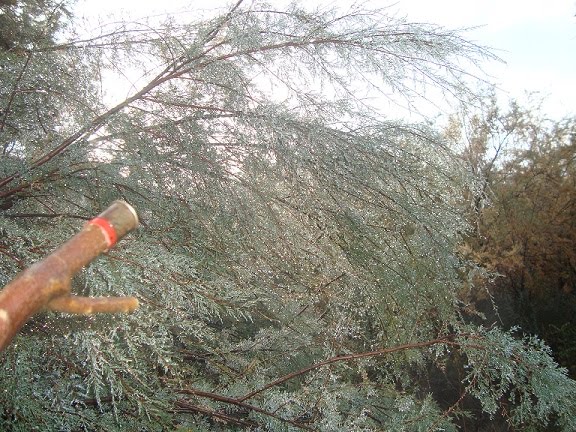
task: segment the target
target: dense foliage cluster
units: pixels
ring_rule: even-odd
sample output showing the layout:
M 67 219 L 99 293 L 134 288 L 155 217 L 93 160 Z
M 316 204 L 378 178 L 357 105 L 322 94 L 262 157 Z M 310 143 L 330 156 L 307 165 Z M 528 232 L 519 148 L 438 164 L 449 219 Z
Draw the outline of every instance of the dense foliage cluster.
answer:
M 434 85 L 465 98 L 461 65 L 490 55 L 449 30 L 407 23 L 378 11 L 307 10 L 296 4 L 279 11 L 264 3 L 239 1 L 218 17 L 191 23 L 119 23 L 92 35 L 73 37 L 73 28 L 56 36 L 48 14 L 60 6 L 46 1 L 31 31 L 9 40 L 0 53 L 0 282 L 5 283 L 20 270 L 49 252 L 114 199 L 123 198 L 137 208 L 143 227 L 76 277 L 73 290 L 84 295 L 135 295 L 143 306 L 133 315 L 78 317 L 45 313 L 32 319 L 0 359 L 0 427 L 5 430 L 311 430 L 334 431 L 403 430 L 456 430 L 459 420 L 468 416 L 460 402 L 474 397 L 483 412 L 529 431 L 552 423 L 567 431 L 574 429 L 576 386 L 552 360 L 549 350 L 538 340 L 483 327 L 459 294 L 473 266 L 456 253 L 463 234 L 468 230 L 466 192 L 476 180 L 432 128 L 385 119 L 355 95 L 359 84 L 383 93 L 395 92 L 409 99 L 418 95 L 422 85 Z M 138 70 L 144 78 L 116 106 L 107 106 L 99 85 L 103 76 L 119 69 Z M 453 358 L 462 359 L 459 392 L 448 400 L 437 397 L 429 379 L 446 373 Z M 3 18 L 23 19 L 24 3 L 0 5 Z

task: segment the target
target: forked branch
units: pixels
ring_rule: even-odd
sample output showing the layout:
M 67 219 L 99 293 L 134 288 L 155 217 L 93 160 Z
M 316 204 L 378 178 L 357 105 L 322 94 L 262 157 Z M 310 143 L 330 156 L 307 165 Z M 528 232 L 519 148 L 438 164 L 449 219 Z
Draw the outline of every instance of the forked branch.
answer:
M 71 279 L 73 275 L 103 252 L 109 249 L 121 238 L 138 225 L 138 216 L 130 205 L 122 201 L 115 201 L 109 208 L 86 224 L 81 231 L 44 259 L 23 271 L 0 292 L 0 352 L 7 346 L 19 330 L 32 315 L 45 309 L 77 314 L 112 313 L 130 312 L 138 308 L 138 300 L 133 297 L 103 297 L 95 298 L 72 296 L 70 292 Z

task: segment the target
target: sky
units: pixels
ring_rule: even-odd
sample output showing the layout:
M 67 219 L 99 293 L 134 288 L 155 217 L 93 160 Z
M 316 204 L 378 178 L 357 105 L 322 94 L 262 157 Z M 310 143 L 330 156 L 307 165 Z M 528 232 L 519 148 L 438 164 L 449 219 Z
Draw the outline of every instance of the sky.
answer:
M 502 98 L 514 98 L 521 101 L 526 100 L 526 93 L 535 93 L 535 99 L 544 98 L 542 105 L 543 113 L 554 118 L 576 114 L 576 0 L 436 0 L 432 1 L 420 0 L 400 0 L 397 7 L 405 11 L 409 19 L 430 22 L 453 28 L 477 27 L 467 32 L 468 38 L 478 43 L 490 47 L 505 63 L 492 62 L 483 66 L 499 89 Z
M 449 28 L 469 28 L 465 34 L 467 38 L 481 45 L 488 46 L 503 62 L 491 61 L 481 66 L 488 75 L 488 79 L 496 85 L 500 103 L 506 105 L 510 99 L 516 99 L 525 106 L 536 106 L 539 101 L 544 116 L 556 119 L 576 114 L 576 0 L 369 0 L 361 3 L 367 7 L 388 7 L 399 16 L 405 16 L 408 21 L 436 24 Z M 232 2 L 221 0 L 132 0 L 81 0 L 77 7 L 78 12 L 87 16 L 101 15 L 104 22 L 109 15 L 118 14 L 138 18 L 159 13 L 166 10 L 180 12 L 186 9 L 200 9 L 209 10 Z M 331 4 L 345 8 L 353 1 L 337 0 L 305 0 L 304 5 Z M 286 2 L 282 0 L 268 0 L 273 4 Z

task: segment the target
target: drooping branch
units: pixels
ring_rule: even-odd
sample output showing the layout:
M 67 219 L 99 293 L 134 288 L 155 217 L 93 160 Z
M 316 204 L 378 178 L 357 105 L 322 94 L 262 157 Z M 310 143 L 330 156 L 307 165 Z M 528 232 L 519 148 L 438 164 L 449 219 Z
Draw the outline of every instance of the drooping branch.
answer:
M 28 53 L 26 60 L 17 78 L 12 91 L 9 98 L 7 105 L 4 109 L 2 117 L 0 121 L 0 132 L 3 132 L 10 111 L 16 94 L 18 90 L 19 85 L 30 62 L 32 57 L 32 53 Z M 3 149 L 3 154 L 6 154 L 7 149 L 6 144 Z
M 232 398 L 225 396 L 190 388 L 180 390 L 178 393 L 189 394 L 210 399 L 216 401 L 233 405 L 271 417 L 304 430 L 316 430 L 299 422 L 281 417 L 273 412 L 267 411 L 256 406 L 245 403 L 238 399 Z
M 177 407 L 175 410 L 177 412 L 192 412 L 204 414 L 219 420 L 253 428 L 258 426 L 256 423 L 239 419 L 230 415 L 226 414 L 204 407 L 192 404 L 184 400 L 180 400 L 175 402 Z
M 83 137 L 87 137 L 99 130 L 112 116 L 121 111 L 135 101 L 140 99 L 144 95 L 171 78 L 170 70 L 170 66 L 168 66 L 138 92 L 92 120 L 87 124 L 71 135 L 56 147 L 39 158 L 34 161 L 31 165 L 32 169 L 40 167 L 62 153 L 69 147 Z M 21 177 L 21 173 L 15 173 L 0 180 L 0 187 L 6 186 L 17 178 Z M 20 185 L 10 190 L 0 194 L 0 198 L 5 198 L 18 192 L 23 188 Z
M 181 389 L 178 393 L 193 395 L 236 406 L 271 417 L 304 430 L 315 430 L 315 429 L 294 420 L 284 418 L 274 412 L 270 412 L 251 404 L 246 403 L 245 401 L 273 387 L 314 370 L 333 363 L 350 361 L 364 358 L 380 356 L 405 350 L 426 348 L 435 345 L 439 345 L 462 346 L 462 343 L 455 341 L 455 335 L 448 335 L 443 337 L 422 342 L 401 345 L 381 350 L 340 356 L 336 356 L 291 373 L 287 374 L 272 382 L 258 389 L 239 398 L 235 398 L 192 388 Z M 204 414 L 217 418 L 223 419 L 222 413 L 191 404 L 189 402 L 181 400 L 177 402 L 177 406 L 185 407 Z M 456 403 L 446 412 L 444 416 L 449 415 L 463 399 L 468 392 L 465 392 Z M 244 424 L 242 420 L 226 415 L 226 420 L 240 424 Z M 483 350 L 483 346 L 475 344 L 468 344 L 465 346 Z
M 334 363 L 356 360 L 364 358 L 375 357 L 410 349 L 419 349 L 440 344 L 455 346 L 460 346 L 460 343 L 454 341 L 454 337 L 450 335 L 444 337 L 417 343 L 405 344 L 380 350 L 355 354 L 336 356 L 320 362 L 311 365 L 307 367 L 285 375 L 272 382 L 271 382 L 235 400 L 242 402 L 252 398 L 266 390 L 314 370 Z M 483 348 L 479 346 L 477 348 Z
M 255 61 L 255 55 L 288 50 L 300 50 L 305 51 L 310 48 L 315 51 L 320 47 L 340 47 L 350 51 L 371 53 L 375 56 L 389 57 L 410 69 L 418 70 L 434 82 L 434 77 L 424 70 L 419 69 L 419 64 L 435 67 L 445 67 L 448 71 L 465 74 L 456 64 L 445 64 L 429 53 L 420 57 L 409 56 L 394 48 L 387 48 L 387 42 L 395 36 L 413 43 L 414 34 L 402 30 L 393 32 L 376 29 L 364 34 L 353 31 L 334 33 L 316 34 L 318 28 L 309 29 L 309 33 L 304 32 L 292 35 L 288 40 L 270 40 L 257 47 L 244 47 L 235 49 L 232 45 L 233 41 L 224 35 L 226 26 L 236 14 L 241 15 L 239 9 L 243 0 L 239 0 L 222 19 L 217 21 L 213 28 L 209 30 L 199 42 L 201 49 L 196 53 L 184 52 L 177 57 L 173 56 L 162 66 L 162 70 L 138 91 L 120 103 L 90 121 L 55 147 L 31 163 L 29 168 L 33 170 L 45 164 L 64 152 L 72 145 L 91 136 L 105 125 L 111 117 L 147 96 L 153 91 L 169 81 L 181 78 L 192 72 L 197 72 L 216 63 L 221 63 L 237 59 L 249 58 Z M 471 52 L 487 56 L 491 55 L 479 47 L 459 41 L 465 49 L 462 49 L 464 57 L 471 57 Z M 31 186 L 22 182 L 1 193 L 0 198 L 6 198 Z M 16 172 L 0 180 L 0 188 L 5 186 L 22 177 L 22 173 Z M 449 41 L 454 35 L 428 31 L 424 37 L 431 35 Z M 228 47 L 222 53 L 218 50 L 223 47 Z M 447 82 L 441 87 L 450 87 Z

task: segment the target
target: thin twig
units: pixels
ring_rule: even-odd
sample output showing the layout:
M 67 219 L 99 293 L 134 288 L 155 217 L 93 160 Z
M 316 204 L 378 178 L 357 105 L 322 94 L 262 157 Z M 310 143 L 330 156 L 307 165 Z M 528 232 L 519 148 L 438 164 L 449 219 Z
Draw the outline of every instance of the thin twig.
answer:
M 55 213 L 51 214 L 45 213 L 14 213 L 12 214 L 3 214 L 2 217 L 15 219 L 16 218 L 58 218 L 58 217 L 79 219 L 84 220 L 90 220 L 91 218 L 86 216 L 78 215 L 67 213 Z

